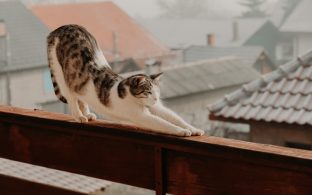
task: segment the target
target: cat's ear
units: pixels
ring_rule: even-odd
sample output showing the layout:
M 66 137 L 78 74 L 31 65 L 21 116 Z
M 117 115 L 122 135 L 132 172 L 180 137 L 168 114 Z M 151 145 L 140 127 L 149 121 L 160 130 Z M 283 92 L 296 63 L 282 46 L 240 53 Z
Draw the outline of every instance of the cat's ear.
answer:
M 163 74 L 163 72 L 161 72 L 159 73 L 150 75 L 150 77 L 153 81 L 158 82 L 159 82 L 160 79 Z
M 140 76 L 135 78 L 134 79 L 134 84 L 137 86 L 146 79 L 143 78 L 145 77 Z

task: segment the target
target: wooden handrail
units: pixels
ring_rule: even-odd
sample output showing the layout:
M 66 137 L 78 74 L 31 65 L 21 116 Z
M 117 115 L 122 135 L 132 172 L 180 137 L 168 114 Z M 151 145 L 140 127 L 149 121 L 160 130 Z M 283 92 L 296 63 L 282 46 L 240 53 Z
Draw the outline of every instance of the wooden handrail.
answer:
M 85 124 L 80 124 L 72 121 L 71 117 L 66 115 L 10 107 L 0 106 L 0 157 L 76 173 L 131 185 L 156 190 L 157 195 L 167 192 L 175 194 L 218 194 L 222 193 L 241 194 L 249 194 L 253 193 L 260 194 L 307 194 L 312 193 L 312 152 L 303 150 L 293 149 L 206 136 L 185 138 L 163 135 L 128 126 L 111 124 L 106 121 L 98 121 Z

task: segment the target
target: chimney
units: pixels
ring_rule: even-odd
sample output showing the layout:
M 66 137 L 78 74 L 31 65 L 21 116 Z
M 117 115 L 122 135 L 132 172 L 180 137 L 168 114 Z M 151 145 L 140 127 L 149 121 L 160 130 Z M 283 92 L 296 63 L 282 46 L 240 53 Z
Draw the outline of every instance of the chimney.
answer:
M 207 34 L 207 42 L 208 46 L 213 46 L 211 47 L 215 46 L 215 34 L 211 33 L 209 34 Z
M 0 36 L 5 36 L 6 34 L 6 29 L 4 21 L 1 21 L 0 19 Z
M 232 41 L 238 41 L 239 39 L 239 25 L 237 21 L 235 19 L 232 24 L 233 39 Z

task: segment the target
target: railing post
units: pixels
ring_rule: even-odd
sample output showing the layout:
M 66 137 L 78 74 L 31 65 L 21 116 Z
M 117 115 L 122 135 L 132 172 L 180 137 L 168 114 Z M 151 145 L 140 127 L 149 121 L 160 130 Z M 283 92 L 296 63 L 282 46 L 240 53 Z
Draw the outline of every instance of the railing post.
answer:
M 163 172 L 164 174 L 163 163 L 163 148 L 159 146 L 156 146 L 155 149 L 155 185 L 156 195 L 164 195 L 166 194 L 164 181 L 164 177 Z

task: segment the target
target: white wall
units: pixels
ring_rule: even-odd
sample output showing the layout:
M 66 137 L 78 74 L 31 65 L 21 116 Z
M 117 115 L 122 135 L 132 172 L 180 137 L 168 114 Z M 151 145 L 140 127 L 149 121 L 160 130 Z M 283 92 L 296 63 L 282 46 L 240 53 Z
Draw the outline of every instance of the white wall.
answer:
M 164 104 L 176 112 L 181 116 L 188 122 L 195 126 L 204 130 L 207 130 L 209 126 L 208 115 L 208 111 L 207 106 L 214 103 L 224 97 L 224 95 L 228 94 L 238 89 L 241 86 L 231 86 L 233 87 L 224 88 L 206 92 L 204 93 L 199 93 L 175 98 L 167 99 L 163 100 Z
M 298 33 L 294 41 L 295 43 L 295 51 L 296 56 L 302 55 L 303 54 L 310 50 L 312 50 L 312 33 Z
M 44 78 L 43 71 L 46 69 L 38 69 L 34 70 L 31 70 L 12 73 L 11 73 L 10 77 L 11 93 L 11 104 L 14 106 L 33 109 L 34 108 L 40 108 L 38 105 L 43 102 L 49 101 L 51 100 L 55 100 L 56 98 L 53 91 L 49 92 L 46 92 L 44 88 Z
M 5 75 L 0 75 L 0 104 L 6 104 L 7 100 L 6 88 L 6 84 Z

